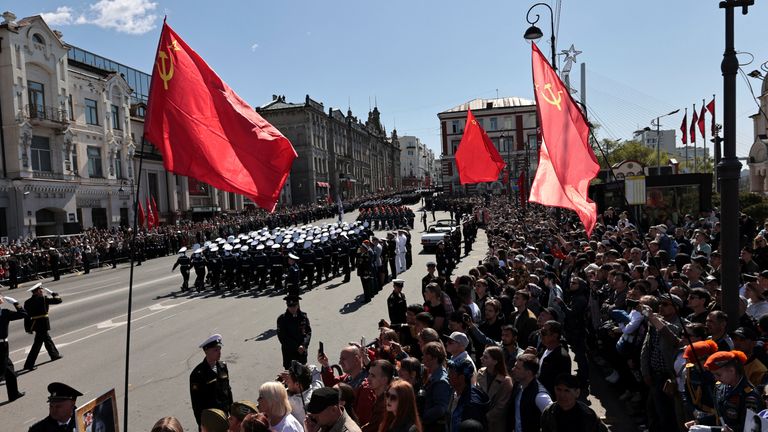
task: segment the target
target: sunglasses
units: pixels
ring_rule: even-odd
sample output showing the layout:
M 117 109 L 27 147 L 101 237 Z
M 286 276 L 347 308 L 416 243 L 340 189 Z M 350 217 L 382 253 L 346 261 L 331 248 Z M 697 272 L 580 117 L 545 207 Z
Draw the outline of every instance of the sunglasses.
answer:
M 397 401 L 398 399 L 398 395 L 395 393 L 389 393 L 389 391 L 386 395 L 387 399 L 393 401 Z

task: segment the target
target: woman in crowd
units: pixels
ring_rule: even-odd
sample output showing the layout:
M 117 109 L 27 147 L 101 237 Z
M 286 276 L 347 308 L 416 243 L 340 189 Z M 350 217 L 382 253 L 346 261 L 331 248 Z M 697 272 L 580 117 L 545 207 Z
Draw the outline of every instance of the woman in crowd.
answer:
M 243 420 L 240 426 L 240 432 L 270 432 L 270 424 L 268 418 L 264 414 L 260 413 L 251 413 L 246 416 Z
M 291 414 L 291 407 L 285 387 L 280 382 L 271 381 L 262 384 L 259 390 L 258 405 L 259 411 L 267 416 L 274 432 L 303 432 L 303 427 L 299 421 Z
M 386 392 L 386 415 L 379 428 L 379 432 L 422 432 L 422 426 L 418 414 L 416 406 L 416 399 L 413 387 L 406 380 L 394 380 Z
M 501 348 L 496 346 L 490 346 L 485 349 L 481 358 L 482 367 L 477 374 L 477 385 L 489 396 L 489 400 L 488 410 L 486 414 L 488 425 L 488 430 L 492 432 L 502 432 L 507 431 L 506 419 L 508 415 L 508 405 L 513 387 L 512 379 L 508 375 L 503 352 Z
M 183 432 L 184 430 L 181 424 L 177 418 L 173 417 L 164 417 L 159 419 L 152 428 L 150 432 Z

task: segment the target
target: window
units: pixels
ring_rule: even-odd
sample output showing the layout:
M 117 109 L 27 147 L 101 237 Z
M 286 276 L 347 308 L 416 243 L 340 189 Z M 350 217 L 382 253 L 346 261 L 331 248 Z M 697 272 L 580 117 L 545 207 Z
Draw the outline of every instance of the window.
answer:
M 96 178 L 103 178 L 103 174 L 101 152 L 99 148 L 97 147 L 88 146 L 87 149 L 88 163 L 89 177 Z
M 121 128 L 120 123 L 120 117 L 119 115 L 120 111 L 118 106 L 112 104 L 111 109 L 112 128 L 116 130 L 120 130 Z
M 459 122 L 458 120 L 454 120 L 453 122 L 452 120 L 452 133 L 458 133 L 459 127 Z
M 32 140 L 31 149 L 32 169 L 36 171 L 52 172 L 51 161 L 51 153 L 49 139 L 49 137 L 33 136 Z
M 85 111 L 86 123 L 93 125 L 98 125 L 98 106 L 96 100 L 89 99 L 85 98 Z
M 115 155 L 114 166 L 115 177 L 118 179 L 122 179 L 124 178 L 122 170 L 122 166 L 121 151 L 117 151 Z
M 490 124 L 489 129 L 490 131 L 494 131 L 498 129 L 498 127 L 497 118 L 493 117 L 491 118 L 490 119 Z
M 72 170 L 75 176 L 79 175 L 79 167 L 78 162 L 77 151 L 74 151 L 72 155 Z
M 34 33 L 32 38 L 35 43 L 41 44 L 45 45 L 45 41 L 43 37 L 38 33 Z
M 68 96 L 68 104 L 69 116 L 68 116 L 71 121 L 74 121 L 74 116 L 73 101 L 72 96 L 70 93 Z
M 44 85 L 40 83 L 32 81 L 28 81 L 29 112 L 29 115 L 34 118 L 45 119 L 45 108 Z

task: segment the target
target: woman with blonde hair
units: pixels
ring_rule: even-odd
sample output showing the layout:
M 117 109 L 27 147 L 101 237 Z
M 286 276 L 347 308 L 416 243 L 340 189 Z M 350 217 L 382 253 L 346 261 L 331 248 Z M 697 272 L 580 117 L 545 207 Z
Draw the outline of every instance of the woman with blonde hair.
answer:
M 281 383 L 274 381 L 270 381 L 261 385 L 257 402 L 257 406 L 259 411 L 267 416 L 274 432 L 303 432 L 303 427 L 299 421 L 291 414 L 291 407 L 286 389 Z
M 174 417 L 164 417 L 159 419 L 152 428 L 150 432 L 183 432 L 184 430 L 178 419 Z
M 385 393 L 386 401 L 386 414 L 379 428 L 379 432 L 422 432 L 423 430 L 418 414 L 416 403 L 416 397 L 412 387 L 407 381 L 401 380 L 394 380 Z

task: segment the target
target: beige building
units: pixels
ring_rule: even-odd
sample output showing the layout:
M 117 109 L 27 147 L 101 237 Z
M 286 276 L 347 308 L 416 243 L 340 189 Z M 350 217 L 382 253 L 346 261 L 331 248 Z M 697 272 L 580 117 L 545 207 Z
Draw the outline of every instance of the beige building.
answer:
M 400 136 L 399 140 L 401 148 L 400 163 L 402 180 L 404 188 L 425 188 L 434 186 L 434 176 L 433 176 L 435 157 L 433 151 L 417 137 L 413 136 Z
M 455 193 L 471 193 L 488 190 L 498 192 L 509 187 L 503 184 L 505 172 L 501 173 L 498 182 L 462 186 L 456 169 L 455 154 L 463 135 L 468 109 L 470 109 L 480 125 L 486 132 L 507 164 L 510 168 L 510 185 L 514 188 L 518 177 L 521 171 L 528 171 L 527 181 L 529 184 L 537 167 L 538 159 L 537 126 L 535 102 L 517 97 L 507 97 L 494 99 L 475 99 L 437 114 L 441 125 L 441 166 L 442 186 L 444 191 Z
M 17 20 L 11 12 L 5 12 L 0 28 L 0 152 L 2 159 L 0 178 L 0 236 L 13 240 L 20 237 L 75 233 L 91 227 L 105 228 L 128 224 L 133 221 L 132 200 L 133 186 L 139 182 L 139 161 L 150 78 L 148 74 L 79 48 L 66 44 L 60 32 L 52 31 L 39 15 Z M 140 175 L 140 199 L 144 206 L 149 195 L 155 199 L 162 223 L 170 223 L 182 215 L 193 218 L 200 217 L 219 211 L 243 210 L 250 202 L 241 196 L 216 190 L 194 180 L 168 173 L 163 169 L 161 155 L 148 143 L 144 148 L 144 159 Z M 289 192 L 280 195 L 282 204 L 290 204 L 291 198 Z
M 768 194 L 768 120 L 765 113 L 768 113 L 768 74 L 762 77 L 761 93 L 758 98 L 761 109 L 759 112 L 752 115 L 753 125 L 754 141 L 750 150 L 748 162 L 750 191 L 755 193 Z

